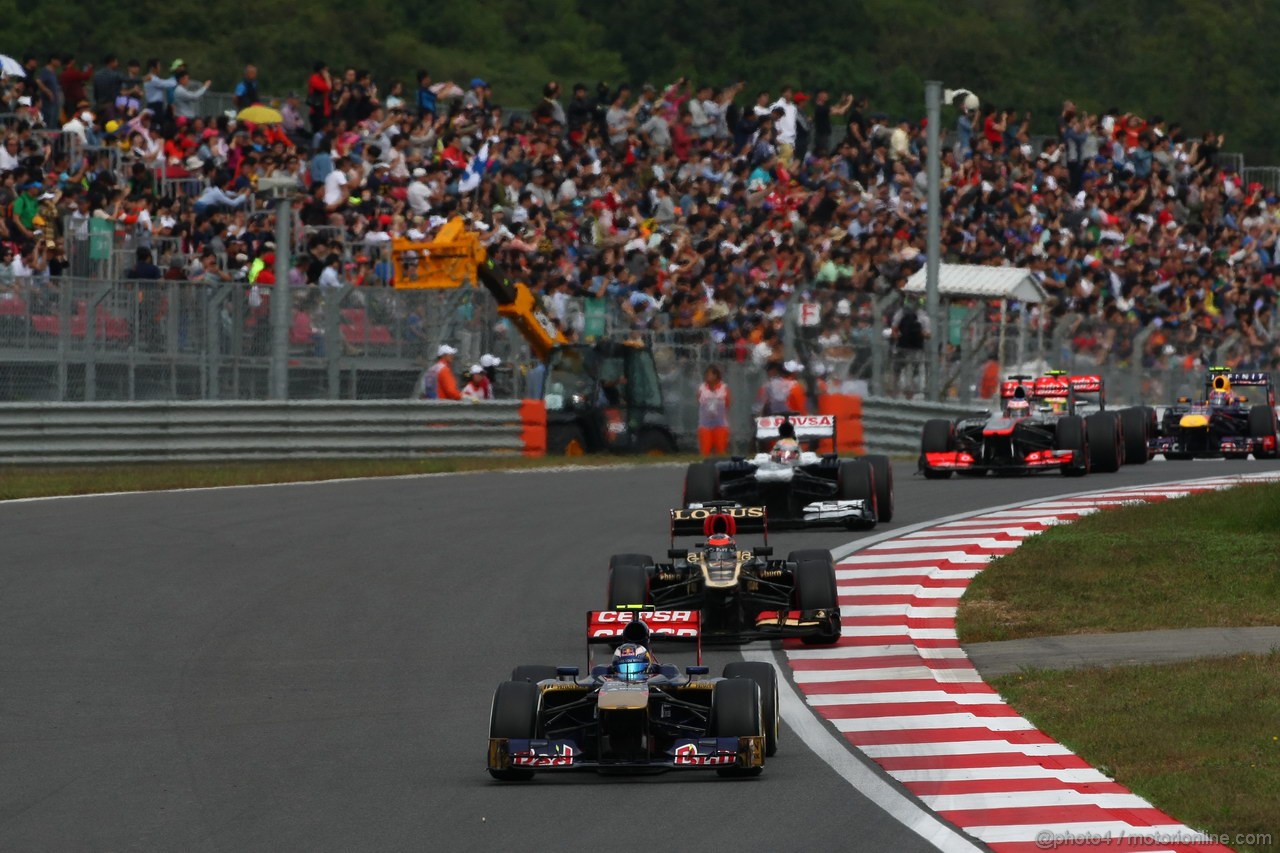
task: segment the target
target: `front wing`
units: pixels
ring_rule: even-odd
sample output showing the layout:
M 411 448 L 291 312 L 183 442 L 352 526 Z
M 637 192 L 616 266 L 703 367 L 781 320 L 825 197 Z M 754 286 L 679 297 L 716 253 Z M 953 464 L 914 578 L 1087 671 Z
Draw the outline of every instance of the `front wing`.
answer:
M 857 523 L 874 525 L 878 519 L 869 501 L 836 499 L 834 481 L 797 470 L 790 480 L 763 482 L 753 473 L 723 481 L 721 488 L 724 497 L 748 505 L 767 505 L 770 524 L 775 527 Z
M 1184 434 L 1180 430 L 1172 435 L 1162 436 L 1149 440 L 1149 449 L 1154 454 L 1183 454 L 1198 458 L 1216 458 L 1228 454 L 1274 454 L 1277 448 L 1275 436 L 1256 437 L 1236 435 L 1217 435 L 1211 434 L 1205 437 L 1203 432 L 1198 436 Z
M 489 738 L 488 769 L 493 770 L 563 771 L 588 769 L 685 770 L 762 767 L 764 763 L 765 736 L 681 738 L 666 753 L 643 760 L 584 760 L 582 750 L 573 740 L 564 740 Z
M 1047 450 L 1029 451 L 1019 460 L 995 463 L 983 462 L 966 451 L 937 452 L 924 454 L 923 464 L 926 469 L 945 471 L 971 471 L 976 472 L 999 471 L 1016 471 L 1033 472 L 1059 469 L 1065 465 L 1070 465 L 1074 459 L 1074 450 Z

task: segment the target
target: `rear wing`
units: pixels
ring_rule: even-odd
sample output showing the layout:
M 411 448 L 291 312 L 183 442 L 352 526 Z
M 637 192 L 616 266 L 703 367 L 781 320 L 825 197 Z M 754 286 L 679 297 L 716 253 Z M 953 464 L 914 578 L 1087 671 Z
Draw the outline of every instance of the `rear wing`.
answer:
M 1102 394 L 1104 390 L 1104 383 L 1102 377 L 1097 375 L 1082 375 L 1070 376 L 1060 372 L 1050 372 L 1045 376 L 1035 380 L 1033 387 L 1033 393 L 1036 398 L 1067 397 L 1072 394 Z
M 1270 374 L 1265 372 L 1225 372 L 1230 383 L 1234 386 L 1238 385 L 1245 386 L 1269 386 L 1272 382 Z
M 717 532 L 732 535 L 763 533 L 767 545 L 767 509 L 757 506 L 747 507 L 727 500 L 692 504 L 684 508 L 670 509 L 670 529 L 672 543 L 679 536 L 708 536 Z
M 697 664 L 701 665 L 701 625 L 700 612 L 696 610 L 657 610 L 651 605 L 637 605 L 629 608 L 600 611 L 589 611 L 587 615 L 587 641 L 589 662 L 592 647 L 602 645 L 615 648 L 624 642 L 630 642 L 651 648 L 656 641 L 696 645 Z
M 781 437 L 780 432 L 784 424 L 789 423 L 797 440 L 816 439 L 835 439 L 836 431 L 836 416 L 832 414 L 806 415 L 774 415 L 755 418 L 757 442 L 774 441 Z

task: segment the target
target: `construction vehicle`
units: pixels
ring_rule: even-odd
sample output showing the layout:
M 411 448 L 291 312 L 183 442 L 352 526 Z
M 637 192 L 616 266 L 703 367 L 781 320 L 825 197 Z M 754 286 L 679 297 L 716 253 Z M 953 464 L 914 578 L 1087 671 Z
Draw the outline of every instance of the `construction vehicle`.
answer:
M 678 448 L 675 437 L 666 419 L 661 387 L 651 350 L 642 342 L 601 340 L 590 343 L 571 343 L 543 309 L 538 298 L 526 284 L 511 280 L 489 255 L 475 232 L 467 229 L 465 220 L 453 217 L 428 243 L 396 238 L 391 245 L 396 289 L 440 289 L 482 285 L 495 299 L 499 315 L 512 323 L 540 362 L 541 388 L 535 388 L 546 406 L 548 454 L 572 455 L 601 452 L 672 453 Z

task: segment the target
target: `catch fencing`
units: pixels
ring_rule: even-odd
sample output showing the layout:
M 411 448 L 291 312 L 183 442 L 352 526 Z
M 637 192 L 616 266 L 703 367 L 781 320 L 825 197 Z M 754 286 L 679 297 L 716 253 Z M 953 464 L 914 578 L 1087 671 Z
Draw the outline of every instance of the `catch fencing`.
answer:
M 346 401 L 276 402 L 257 401 L 232 403 L 194 402 L 137 403 L 11 404 L 0 406 L 0 464 L 52 464 L 171 461 L 189 462 L 286 459 L 397 458 L 438 455 L 541 455 L 545 450 L 545 412 L 537 402 Z

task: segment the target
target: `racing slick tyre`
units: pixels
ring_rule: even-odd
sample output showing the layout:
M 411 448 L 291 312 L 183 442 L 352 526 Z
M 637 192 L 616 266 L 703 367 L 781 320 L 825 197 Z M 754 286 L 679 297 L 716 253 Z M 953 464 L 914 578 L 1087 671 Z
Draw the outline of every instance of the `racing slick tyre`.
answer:
M 622 562 L 615 564 L 612 559 L 608 591 L 608 609 L 615 609 L 631 607 L 650 603 L 648 574 L 644 565 L 633 563 Z
M 832 613 L 833 633 L 802 636 L 801 641 L 807 645 L 831 645 L 840 639 L 839 607 L 834 562 L 829 551 L 810 549 L 790 552 L 787 559 L 796 563 L 793 579 L 793 602 L 797 610 L 826 610 Z
M 948 470 L 932 469 L 926 464 L 926 454 L 931 453 L 950 452 L 955 449 L 954 426 L 951 421 L 943 419 L 932 419 L 925 422 L 922 434 L 920 467 L 926 479 L 946 479 L 951 477 L 952 471 Z
M 894 512 L 894 497 L 892 467 L 890 459 L 886 456 L 880 455 L 870 455 L 862 458 L 870 464 L 874 472 L 875 479 L 877 522 L 886 523 L 892 520 Z
M 754 681 L 760 689 L 762 714 L 766 737 L 766 756 L 770 757 L 776 754 L 779 740 L 780 724 L 777 679 L 777 673 L 773 666 L 767 662 L 751 661 L 738 661 L 727 664 L 723 671 L 723 678 L 748 678 Z
M 1084 419 L 1075 415 L 1065 415 L 1057 421 L 1055 433 L 1057 449 L 1074 451 L 1072 461 L 1062 466 L 1061 471 L 1064 476 L 1085 476 L 1090 470 L 1089 447 L 1086 439 Z
M 1121 428 L 1119 418 L 1112 412 L 1100 412 L 1084 418 L 1091 465 L 1094 471 L 1108 473 L 1118 471 L 1122 464 L 1124 447 L 1120 434 Z
M 536 683 L 544 680 L 557 678 L 557 667 L 550 665 L 519 665 L 513 669 L 510 681 Z
M 1249 412 L 1249 424 L 1251 437 L 1259 439 L 1269 437 L 1275 438 L 1277 433 L 1276 418 L 1274 411 L 1267 405 L 1254 405 Z M 1255 457 L 1260 459 L 1269 458 L 1274 458 L 1278 455 L 1277 451 L 1254 452 Z
M 733 678 L 717 682 L 713 689 L 710 726 L 710 737 L 733 737 L 758 736 L 765 734 L 761 710 L 761 692 L 756 682 L 748 678 Z M 717 774 L 723 777 L 741 777 L 758 776 L 763 768 L 717 767 Z
M 880 517 L 876 499 L 877 495 L 874 469 L 869 462 L 864 459 L 841 461 L 837 473 L 837 499 L 842 500 L 860 500 L 866 502 L 871 507 L 873 517 Z
M 1144 464 L 1149 460 L 1148 447 L 1150 422 L 1146 410 L 1141 407 L 1133 407 L 1120 410 L 1119 414 L 1123 439 L 1124 465 Z
M 706 462 L 689 464 L 686 474 L 684 490 L 684 504 L 698 503 L 720 499 L 720 482 L 718 469 L 715 464 Z
M 495 692 L 492 705 L 489 733 L 490 738 L 531 739 L 536 737 L 540 699 L 540 691 L 536 684 L 526 681 L 509 681 L 499 684 Z M 496 770 L 491 768 L 487 771 L 492 777 L 501 781 L 528 781 L 534 777 L 534 770 L 514 769 Z

